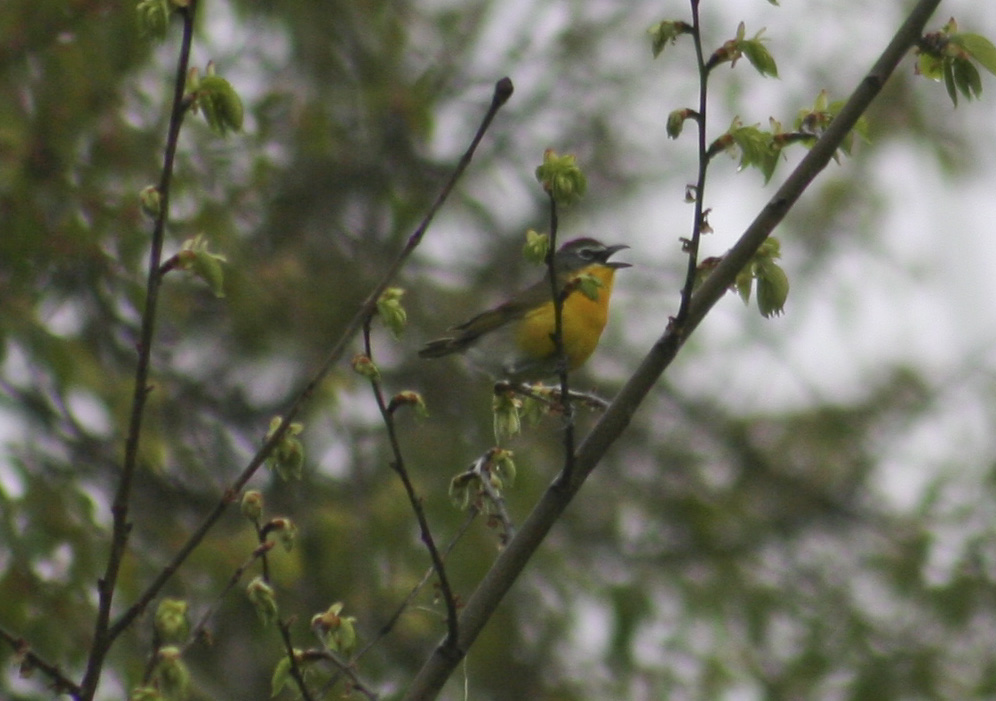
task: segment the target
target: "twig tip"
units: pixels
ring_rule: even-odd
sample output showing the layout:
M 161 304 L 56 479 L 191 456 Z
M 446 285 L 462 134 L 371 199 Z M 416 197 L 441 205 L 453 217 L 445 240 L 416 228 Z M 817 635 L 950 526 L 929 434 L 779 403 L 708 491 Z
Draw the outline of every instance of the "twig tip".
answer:
M 511 96 L 514 90 L 514 86 L 510 78 L 506 76 L 502 78 L 495 84 L 494 99 L 494 103 L 499 106 L 504 104 Z

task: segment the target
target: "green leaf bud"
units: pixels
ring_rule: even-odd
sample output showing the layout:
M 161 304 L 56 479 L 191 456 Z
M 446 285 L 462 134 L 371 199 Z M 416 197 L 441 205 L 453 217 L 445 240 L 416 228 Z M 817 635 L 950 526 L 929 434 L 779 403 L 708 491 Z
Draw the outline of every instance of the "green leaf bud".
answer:
M 569 154 L 561 156 L 551 149 L 547 149 L 544 153 L 543 164 L 536 168 L 536 178 L 557 204 L 567 206 L 580 200 L 586 192 L 587 184 L 586 177 L 577 164 L 575 156 Z
M 370 380 L 379 380 L 380 376 L 379 369 L 367 355 L 360 353 L 355 355 L 352 360 L 352 367 L 354 371 Z
M 396 339 L 400 337 L 407 320 L 407 313 L 400 301 L 405 292 L 402 288 L 391 287 L 384 290 L 377 301 L 377 311 L 382 321 Z
M 779 315 L 783 313 L 789 290 L 789 280 L 783 269 L 775 263 L 770 261 L 760 266 L 757 278 L 757 304 L 762 315 L 766 318 Z
M 174 9 L 173 3 L 168 0 L 141 0 L 136 7 L 139 19 L 140 29 L 143 35 L 158 39 L 164 38 L 168 28 L 170 17 Z
M 142 686 L 134 688 L 129 696 L 129 701 L 164 701 L 164 697 L 156 688 L 149 686 Z
M 505 484 L 510 488 L 514 486 L 517 473 L 512 451 L 503 449 L 496 449 L 491 459 L 491 466 L 492 474 L 496 475 Z
M 593 301 L 597 301 L 600 295 L 600 291 L 603 286 L 602 282 L 597 278 L 590 274 L 584 274 L 573 279 L 572 283 L 584 296 Z
M 549 252 L 550 244 L 549 235 L 531 229 L 526 232 L 526 242 L 523 248 L 523 254 L 526 260 L 531 263 L 538 264 L 544 263 Z
M 302 443 L 298 437 L 303 430 L 303 424 L 296 422 L 292 422 L 280 441 L 273 449 L 266 461 L 267 467 L 272 470 L 276 471 L 283 480 L 301 479 L 303 475 L 303 468 L 305 457 L 305 451 Z M 282 422 L 281 417 L 277 416 L 271 420 L 266 440 L 270 439 Z
M 286 552 L 290 552 L 293 548 L 297 535 L 297 527 L 291 519 L 281 517 L 272 519 L 263 527 L 262 532 L 265 537 L 270 534 L 275 534 L 277 542 L 279 542 Z
M 152 219 L 156 219 L 161 214 L 161 193 L 157 187 L 151 185 L 144 188 L 140 191 L 140 201 L 142 212 Z
M 340 616 L 343 606 L 342 602 L 335 602 L 325 612 L 315 615 L 311 621 L 311 628 L 319 639 L 328 649 L 342 654 L 348 657 L 354 651 L 357 640 L 354 617 Z
M 471 487 L 475 482 L 477 478 L 475 474 L 468 472 L 464 472 L 455 476 L 451 479 L 448 491 L 449 498 L 455 507 L 461 510 L 465 510 L 470 506 L 472 493 Z
M 521 432 L 521 421 L 520 416 L 521 400 L 510 392 L 500 392 L 494 394 L 493 403 L 494 431 L 497 442 L 501 442 L 502 437 L 511 437 Z
M 247 595 L 251 603 L 257 612 L 263 625 L 266 626 L 272 623 L 276 620 L 278 612 L 278 607 L 273 589 L 260 577 L 256 577 L 249 584 L 247 588 Z
M 388 405 L 388 411 L 392 412 L 396 411 L 398 407 L 407 405 L 412 407 L 417 417 L 424 418 L 428 416 L 428 413 L 424 399 L 420 393 L 413 391 L 407 390 L 398 393 L 392 397 Z
M 157 660 L 153 675 L 156 685 L 164 698 L 180 700 L 186 698 L 190 680 L 190 672 L 183 660 L 179 648 L 170 646 L 161 648 L 158 652 Z
M 171 598 L 165 598 L 158 605 L 154 618 L 155 629 L 161 641 L 180 643 L 184 641 L 189 633 L 188 606 L 187 601 Z
M 695 111 L 687 108 L 683 108 L 672 111 L 668 116 L 666 124 L 666 132 L 669 138 L 673 139 L 677 139 L 680 135 L 683 129 L 684 122 L 688 119 L 697 114 Z
M 209 250 L 207 240 L 203 233 L 197 235 L 185 241 L 177 255 L 179 267 L 206 282 L 214 295 L 219 298 L 224 297 L 224 273 L 223 264 L 227 262 L 226 256 L 213 253 Z
M 230 130 L 239 131 L 242 127 L 244 115 L 244 110 L 240 97 L 228 81 L 221 77 L 210 73 L 199 80 L 194 97 L 197 104 L 202 111 L 211 129 L 220 135 L 224 135 Z
M 271 680 L 271 698 L 278 696 L 281 692 L 292 680 L 292 666 L 291 659 L 287 656 L 283 656 L 275 667 Z M 295 654 L 298 654 L 299 650 L 295 649 Z
M 692 26 L 683 21 L 665 20 L 651 26 L 648 30 L 651 40 L 652 57 L 657 58 L 669 44 L 673 45 L 678 37 L 684 34 L 690 34 L 693 30 Z
M 262 514 L 264 505 L 264 498 L 262 493 L 257 490 L 248 490 L 243 495 L 240 506 L 242 514 L 249 520 L 255 522 L 259 520 Z

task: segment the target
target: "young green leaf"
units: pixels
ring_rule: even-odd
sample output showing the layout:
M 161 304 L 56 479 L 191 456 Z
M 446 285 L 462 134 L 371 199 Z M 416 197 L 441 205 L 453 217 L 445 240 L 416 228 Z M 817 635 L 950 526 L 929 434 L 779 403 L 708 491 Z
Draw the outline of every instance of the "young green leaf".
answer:
M 762 316 L 767 317 L 782 315 L 789 290 L 789 280 L 783 269 L 774 262 L 769 261 L 758 266 L 757 285 L 757 303 Z
M 758 169 L 764 174 L 765 182 L 769 180 L 777 164 L 779 150 L 774 146 L 771 133 L 760 130 L 756 125 L 732 128 L 729 133 L 741 153 L 740 168 L 753 167 Z
M 196 102 L 202 111 L 211 129 L 220 135 L 224 135 L 230 130 L 238 131 L 243 127 L 244 109 L 240 98 L 229 82 L 220 76 L 209 74 L 200 79 L 196 93 Z
M 673 110 L 668 116 L 666 127 L 666 132 L 669 138 L 676 139 L 682 132 L 685 120 L 696 118 L 698 115 L 696 111 L 688 108 Z
M 523 402 L 517 397 L 505 391 L 494 395 L 492 404 L 494 431 L 496 442 L 500 443 L 503 437 L 511 437 L 521 432 L 521 419 L 520 410 Z
M 291 673 L 292 667 L 290 658 L 285 656 L 280 659 L 275 668 L 271 680 L 271 697 L 277 697 L 281 692 L 291 681 Z
M 584 274 L 574 279 L 578 289 L 584 296 L 593 301 L 597 301 L 600 293 L 600 290 L 603 286 L 602 282 L 597 278 L 589 274 Z
M 917 69 L 918 73 L 929 79 L 938 81 L 943 79 L 943 59 L 939 56 L 931 53 L 923 52 L 918 56 Z
M 759 33 L 753 40 L 746 40 L 741 43 L 741 50 L 751 64 L 763 76 L 778 77 L 776 62 L 768 50 L 763 44 Z
M 302 478 L 305 458 L 305 451 L 302 441 L 297 437 L 303 432 L 303 424 L 296 422 L 292 422 L 280 440 L 266 460 L 266 464 L 268 468 L 275 471 L 285 481 Z M 271 420 L 266 440 L 270 439 L 282 422 L 282 417 L 276 415 Z
M 547 255 L 549 251 L 550 243 L 549 235 L 531 229 L 526 232 L 526 242 L 523 248 L 523 254 L 527 261 L 536 264 L 541 264 L 545 262 Z
M 960 47 L 981 65 L 992 74 L 996 75 L 996 46 L 985 37 L 974 33 L 956 33 L 949 36 L 950 42 Z
M 264 626 L 268 626 L 276 620 L 278 613 L 278 606 L 276 601 L 275 594 L 271 586 L 264 581 L 262 577 L 256 577 L 247 587 L 247 595 L 251 603 L 256 610 Z
M 952 61 L 953 76 L 957 87 L 967 99 L 978 99 L 981 95 L 982 90 L 981 77 L 978 71 L 972 63 L 966 59 L 961 58 L 957 58 Z
M 170 17 L 174 9 L 174 5 L 168 0 L 141 0 L 136 7 L 138 14 L 142 34 L 158 39 L 164 38 L 167 31 Z
M 213 253 L 209 250 L 206 237 L 201 233 L 194 237 L 186 240 L 177 255 L 178 267 L 191 273 L 206 282 L 215 296 L 222 299 L 225 295 L 224 290 L 224 273 L 223 264 L 227 262 L 226 256 Z
M 956 82 L 952 62 L 947 60 L 943 62 L 943 73 L 945 86 L 949 96 L 954 106 L 957 106 L 958 102 L 958 98 Z
M 734 285 L 738 294 L 745 305 L 749 303 L 753 281 L 753 276 L 749 266 L 743 269 L 736 277 Z
M 400 338 L 407 320 L 407 313 L 401 303 L 401 299 L 405 292 L 402 288 L 394 287 L 388 287 L 377 300 L 377 310 L 382 322 L 390 331 L 395 338 Z
M 586 176 L 577 164 L 575 155 L 559 155 L 552 149 L 547 149 L 544 153 L 543 162 L 536 170 L 535 174 L 537 179 L 558 204 L 566 206 L 580 200 L 585 193 L 587 185 Z
M 177 700 L 186 698 L 190 680 L 190 673 L 182 657 L 181 649 L 174 646 L 167 646 L 159 649 L 157 656 L 157 661 L 153 671 L 153 679 L 156 686 L 166 699 Z
M 653 25 L 648 29 L 648 33 L 651 37 L 651 45 L 653 57 L 657 58 L 669 44 L 674 44 L 677 38 L 682 34 L 691 33 L 693 27 L 682 21 L 666 20 Z

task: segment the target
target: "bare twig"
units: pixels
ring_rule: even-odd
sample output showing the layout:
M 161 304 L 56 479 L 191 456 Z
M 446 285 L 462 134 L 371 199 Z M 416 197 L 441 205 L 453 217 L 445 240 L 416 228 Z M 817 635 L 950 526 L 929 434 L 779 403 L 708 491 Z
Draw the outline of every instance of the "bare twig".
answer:
M 686 275 L 681 294 L 681 300 L 675 322 L 679 327 L 688 316 L 697 273 L 699 244 L 703 228 L 705 183 L 707 171 L 710 160 L 707 149 L 707 134 L 708 78 L 710 71 L 706 64 L 702 44 L 699 11 L 699 0 L 690 0 L 692 19 L 692 38 L 694 43 L 699 79 L 699 104 L 696 118 L 698 146 L 698 170 L 694 192 L 694 215 L 691 236 L 685 243 L 684 249 L 688 256 Z
M 375 373 L 369 379 L 375 399 L 387 432 L 389 444 L 394 458 L 390 465 L 401 481 L 419 525 L 421 540 L 428 550 L 433 568 L 437 575 L 447 613 L 447 640 L 454 646 L 458 638 L 458 617 L 456 601 L 445 570 L 443 559 L 432 535 L 421 499 L 416 492 L 407 470 L 396 431 L 393 412 L 389 410 L 382 391 L 379 375 Z M 369 316 L 363 326 L 364 347 L 367 358 L 373 360 L 370 327 L 372 316 Z
M 186 652 L 188 648 L 205 635 L 208 624 L 220 607 L 222 602 L 227 595 L 239 582 L 246 572 L 256 561 L 262 559 L 265 563 L 265 555 L 275 546 L 275 541 L 266 541 L 257 546 L 246 560 L 235 570 L 224 588 L 217 596 L 214 603 L 203 614 L 191 631 L 187 641 L 182 648 L 182 652 Z
M 353 657 L 354 662 L 364 655 L 391 632 L 399 619 L 430 580 L 435 572 L 434 568 L 430 566 L 426 571 L 422 578 L 413 588 L 387 621 L 379 629 L 376 636 L 362 648 Z M 462 537 L 469 529 L 476 517 L 478 512 L 473 510 L 443 552 L 444 563 L 446 558 Z
M 570 483 L 573 471 L 575 441 L 573 416 L 570 398 L 568 364 L 563 339 L 563 307 L 567 297 L 573 290 L 562 289 L 556 265 L 556 256 L 558 225 L 557 203 L 551 188 L 548 192 L 550 208 L 550 245 L 547 257 L 548 274 L 550 279 L 552 302 L 554 306 L 554 330 L 552 336 L 560 384 L 563 410 L 565 419 L 564 442 L 564 464 L 557 484 L 565 485 Z
M 15 653 L 15 658 L 23 676 L 35 670 L 39 670 L 51 680 L 51 686 L 54 691 L 61 694 L 66 694 L 78 699 L 81 693 L 81 688 L 61 671 L 59 667 L 50 663 L 31 650 L 30 646 L 24 639 L 12 634 L 0 625 L 0 637 L 12 647 Z
M 813 180 L 823 169 L 902 59 L 922 34 L 924 25 L 941 0 L 919 0 L 880 57 L 828 128 L 721 262 L 692 297 L 687 316 L 681 327 L 672 324 L 658 340 L 577 451 L 574 479 L 567 490 L 549 488 L 467 602 L 461 613 L 459 651 L 469 649 L 505 595 L 588 476 L 625 429 L 641 403 L 676 356 L 683 343 L 730 286 L 740 271 Z M 406 701 L 423 701 L 435 698 L 462 658 L 453 657 L 451 649 L 438 646 L 403 696 Z
M 332 687 L 343 676 L 349 679 L 351 687 L 361 693 L 371 701 L 377 701 L 379 695 L 370 689 L 368 685 L 361 680 L 350 662 L 345 661 L 330 650 L 309 649 L 303 652 L 301 656 L 303 662 L 325 661 L 330 663 L 340 672 L 325 687 L 326 691 Z
M 532 399 L 556 411 L 562 411 L 561 388 L 556 388 L 540 383 L 512 383 L 505 381 L 495 382 L 494 390 L 496 394 L 508 392 Z M 576 402 L 591 410 L 605 410 L 609 405 L 608 401 L 592 393 L 575 390 L 569 390 L 569 396 L 572 402 Z
M 184 23 L 180 51 L 174 82 L 173 100 L 159 185 L 160 208 L 155 220 L 151 242 L 145 306 L 141 326 L 131 413 L 121 474 L 112 506 L 113 526 L 110 549 L 104 574 L 98 583 L 98 609 L 90 652 L 79 698 L 89 701 L 94 697 L 107 653 L 116 636 L 110 628 L 111 609 L 121 564 L 124 557 L 131 528 L 128 513 L 133 478 L 136 469 L 146 400 L 151 389 L 148 383 L 151 353 L 154 335 L 160 279 L 159 270 L 169 209 L 170 187 L 179 134 L 187 106 L 183 98 L 195 19 L 196 0 L 177 10 Z
M 297 658 L 294 649 L 290 633 L 290 626 L 294 619 L 286 621 L 282 620 L 278 622 L 278 626 L 284 645 L 286 654 L 289 660 L 291 677 L 294 679 L 302 698 L 306 701 L 313 701 L 314 698 L 309 691 Z

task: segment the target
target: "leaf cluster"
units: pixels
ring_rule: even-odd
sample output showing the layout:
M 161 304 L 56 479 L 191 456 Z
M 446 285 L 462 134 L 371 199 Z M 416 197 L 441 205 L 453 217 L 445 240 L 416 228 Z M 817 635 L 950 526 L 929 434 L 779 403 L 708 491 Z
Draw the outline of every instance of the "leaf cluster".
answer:
M 587 187 L 587 178 L 577 163 L 576 156 L 569 154 L 560 155 L 552 149 L 547 149 L 544 153 L 542 164 L 536 168 L 535 177 L 558 205 L 567 206 L 580 200 L 585 194 Z
M 982 93 L 982 80 L 975 63 L 996 76 L 996 46 L 985 37 L 974 33 L 959 32 L 955 19 L 951 18 L 939 31 L 926 34 L 919 43 L 917 49 L 918 56 L 917 69 L 918 73 L 932 80 L 943 81 L 952 103 L 957 106 L 959 93 L 969 100 L 979 98 Z
M 219 135 L 224 136 L 230 131 L 241 131 L 244 118 L 244 108 L 240 97 L 231 84 L 224 78 L 215 74 L 214 64 L 209 62 L 206 75 L 201 77 L 196 67 L 190 70 L 187 81 L 188 103 L 193 112 L 201 111 L 210 128 Z

